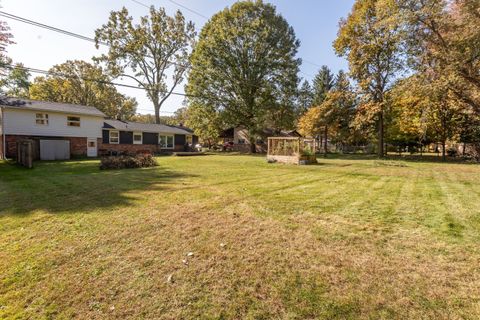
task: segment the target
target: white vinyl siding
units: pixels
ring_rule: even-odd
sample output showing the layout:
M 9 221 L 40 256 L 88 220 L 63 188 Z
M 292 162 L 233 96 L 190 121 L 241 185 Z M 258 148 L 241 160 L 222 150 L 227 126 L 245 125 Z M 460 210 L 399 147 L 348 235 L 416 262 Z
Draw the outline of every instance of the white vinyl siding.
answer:
M 168 135 L 160 134 L 159 137 L 159 143 L 162 149 L 173 149 L 174 147 L 174 135 Z
M 112 144 L 119 144 L 119 131 L 114 131 L 112 129 L 109 133 L 109 143 Z
M 142 132 L 133 132 L 133 144 L 143 144 Z
M 38 110 L 25 110 L 9 109 L 7 106 L 4 110 L 4 133 L 12 135 L 47 136 L 74 137 L 80 137 L 101 138 L 102 136 L 103 117 L 99 116 L 81 115 L 76 117 L 81 117 L 81 127 L 72 127 L 67 125 L 67 117 L 73 115 L 59 112 L 48 112 L 48 125 L 36 125 L 37 113 L 46 113 Z

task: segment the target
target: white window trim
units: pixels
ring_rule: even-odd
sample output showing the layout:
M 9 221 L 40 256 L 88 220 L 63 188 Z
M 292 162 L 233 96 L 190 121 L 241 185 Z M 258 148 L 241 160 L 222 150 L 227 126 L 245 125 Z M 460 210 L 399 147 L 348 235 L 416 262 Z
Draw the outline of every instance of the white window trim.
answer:
M 132 138 L 133 142 L 133 144 L 143 144 L 143 133 L 141 132 L 133 132 Z M 141 138 L 140 141 L 135 141 L 135 135 L 140 135 Z
M 158 143 L 159 143 L 161 148 L 164 149 L 174 149 L 175 147 L 175 135 L 173 134 L 159 134 L 158 137 Z M 170 137 L 170 135 L 173 139 L 173 142 L 172 147 L 169 147 L 165 146 L 165 147 L 161 145 L 161 139 L 162 135 L 164 137 Z
M 119 144 L 120 138 L 120 134 L 118 130 L 110 130 L 109 133 L 109 144 Z M 117 142 L 112 142 L 111 138 L 111 134 L 112 132 L 116 132 L 117 134 Z
M 67 127 L 69 127 L 80 128 L 81 126 L 81 117 L 77 115 L 67 115 L 66 121 L 67 123 Z M 68 119 L 70 117 L 74 117 L 79 119 L 78 122 L 79 125 L 77 126 L 73 126 L 68 123 L 71 122 L 75 122 L 77 121 L 72 121 Z
M 49 126 L 49 120 L 48 113 L 44 113 L 38 112 L 39 113 L 35 113 L 35 125 L 38 126 Z M 37 123 L 38 119 L 39 120 L 43 120 L 45 122 L 42 124 Z M 37 115 L 39 115 L 40 113 L 43 117 L 42 118 L 38 118 Z

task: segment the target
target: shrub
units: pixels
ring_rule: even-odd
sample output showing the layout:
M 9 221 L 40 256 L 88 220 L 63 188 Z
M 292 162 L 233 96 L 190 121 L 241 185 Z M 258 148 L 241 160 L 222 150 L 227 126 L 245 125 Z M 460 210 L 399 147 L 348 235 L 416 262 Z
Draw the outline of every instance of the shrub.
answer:
M 475 161 L 478 162 L 480 162 L 480 145 L 479 143 L 475 143 L 471 145 L 467 152 L 467 155 Z
M 315 155 L 315 154 L 311 147 L 310 146 L 306 146 L 302 151 L 302 155 L 305 156 L 311 156 Z
M 452 157 L 456 157 L 458 153 L 456 149 L 454 148 L 449 148 L 447 151 L 448 156 Z
M 117 169 L 136 168 L 149 167 L 153 167 L 158 165 L 155 160 L 151 155 L 147 154 L 141 154 L 134 156 L 115 156 L 105 157 L 101 159 L 100 170 L 111 169 Z

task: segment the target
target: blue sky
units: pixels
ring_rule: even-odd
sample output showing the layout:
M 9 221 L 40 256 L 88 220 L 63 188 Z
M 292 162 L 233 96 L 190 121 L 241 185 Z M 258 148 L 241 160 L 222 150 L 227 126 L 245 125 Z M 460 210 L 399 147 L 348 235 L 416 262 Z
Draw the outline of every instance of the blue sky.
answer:
M 340 18 L 347 16 L 355 0 L 269 0 L 293 27 L 301 43 L 298 56 L 304 60 L 300 76 L 310 80 L 322 64 L 328 65 L 335 72 L 341 69 L 347 69 L 346 61 L 336 56 L 332 48 L 332 43 L 335 39 Z M 139 17 L 146 14 L 148 9 L 130 0 L 1 0 L 2 11 L 84 35 L 93 37 L 95 29 L 107 21 L 110 11 L 119 9 L 123 6 L 127 7 L 132 16 Z M 94 56 L 99 54 L 92 43 L 14 21 L 6 19 L 14 36 L 15 44 L 8 47 L 8 55 L 16 62 L 21 62 L 28 67 L 47 70 L 52 66 L 70 59 L 81 59 L 89 61 Z M 200 29 L 207 20 L 199 15 L 179 7 L 176 2 L 208 17 L 235 2 L 230 0 L 137 0 L 145 4 L 165 7 L 168 13 L 172 14 L 179 9 Z M 120 91 L 136 98 L 139 103 L 139 113 L 153 113 L 153 107 L 142 90 L 119 88 Z M 169 99 L 162 108 L 164 116 L 174 111 L 182 105 L 182 98 L 177 96 Z M 176 91 L 183 92 L 183 83 Z

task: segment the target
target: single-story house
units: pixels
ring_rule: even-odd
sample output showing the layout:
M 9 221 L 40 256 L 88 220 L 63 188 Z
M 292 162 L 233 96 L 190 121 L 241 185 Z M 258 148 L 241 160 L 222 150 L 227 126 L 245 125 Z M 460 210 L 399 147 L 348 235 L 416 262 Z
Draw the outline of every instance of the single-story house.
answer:
M 105 120 L 102 129 L 102 140 L 99 149 L 101 153 L 124 152 L 136 153 L 141 152 L 158 153 L 162 152 L 187 151 L 198 142 L 198 137 L 194 135 L 192 130 L 181 125 L 177 126 L 139 123 L 116 120 Z
M 40 101 L 26 99 L 8 98 L 0 98 L 0 158 L 15 158 L 17 153 L 17 142 L 27 139 L 34 141 L 34 157 L 46 160 L 67 159 L 72 155 L 96 157 L 98 141 L 102 138 L 102 127 L 105 116 L 102 112 L 93 107 L 72 104 Z

